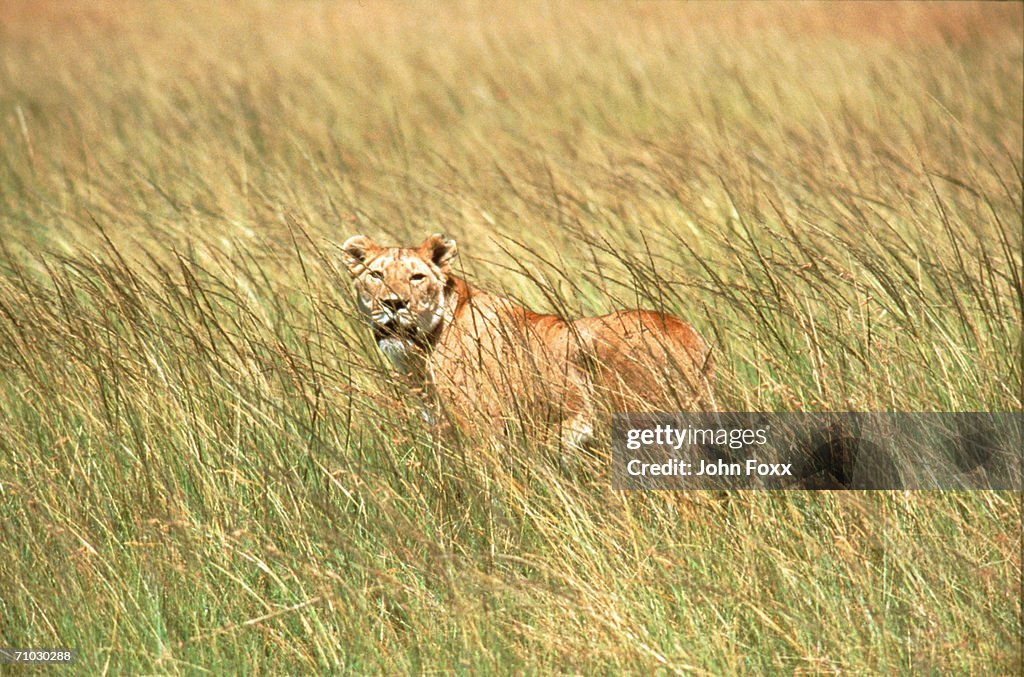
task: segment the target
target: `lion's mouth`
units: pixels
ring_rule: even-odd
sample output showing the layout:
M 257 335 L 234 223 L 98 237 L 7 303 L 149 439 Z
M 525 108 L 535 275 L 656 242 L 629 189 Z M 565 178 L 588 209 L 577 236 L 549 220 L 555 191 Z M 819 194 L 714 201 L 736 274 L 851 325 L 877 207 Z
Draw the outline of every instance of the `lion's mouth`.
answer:
M 411 339 L 415 338 L 416 332 L 415 324 L 411 322 L 404 322 L 395 316 L 391 316 L 374 322 L 374 333 L 377 340 L 385 338 L 398 338 Z

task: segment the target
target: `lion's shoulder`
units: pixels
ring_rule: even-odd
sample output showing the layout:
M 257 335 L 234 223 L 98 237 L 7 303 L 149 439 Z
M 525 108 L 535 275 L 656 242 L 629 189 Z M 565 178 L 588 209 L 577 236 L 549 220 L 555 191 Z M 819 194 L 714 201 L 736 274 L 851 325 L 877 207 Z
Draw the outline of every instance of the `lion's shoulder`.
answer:
M 566 356 L 569 332 L 568 323 L 558 316 L 533 312 L 510 297 L 485 291 L 453 277 L 452 292 L 454 300 L 441 343 L 480 346 L 484 347 L 478 355 L 479 364 L 486 366 L 511 354 L 527 351 L 531 353 Z

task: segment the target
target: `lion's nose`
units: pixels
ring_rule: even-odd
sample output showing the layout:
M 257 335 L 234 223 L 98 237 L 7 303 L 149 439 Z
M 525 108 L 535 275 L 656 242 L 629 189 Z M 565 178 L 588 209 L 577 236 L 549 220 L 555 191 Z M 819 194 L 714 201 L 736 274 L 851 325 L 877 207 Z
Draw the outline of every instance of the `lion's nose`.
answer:
M 383 307 L 393 312 L 396 312 L 405 309 L 407 304 L 403 299 L 395 298 L 381 300 Z

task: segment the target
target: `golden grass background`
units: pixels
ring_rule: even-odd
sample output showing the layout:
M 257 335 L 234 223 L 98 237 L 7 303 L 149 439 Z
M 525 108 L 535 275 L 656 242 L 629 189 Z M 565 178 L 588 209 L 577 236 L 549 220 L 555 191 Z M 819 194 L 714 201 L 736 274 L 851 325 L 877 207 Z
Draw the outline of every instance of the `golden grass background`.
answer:
M 0 644 L 78 646 L 82 672 L 697 672 L 1020 672 L 1020 497 L 1010 493 L 624 494 L 610 491 L 600 458 L 580 476 L 566 476 L 540 444 L 439 446 L 404 407 L 353 308 L 334 245 L 357 231 L 398 244 L 442 230 L 459 239 L 463 274 L 539 309 L 575 315 L 626 306 L 663 307 L 691 320 L 716 346 L 722 407 L 737 410 L 1021 410 L 1022 9 L 1020 4 L 332 3 L 5 2 L 0 13 Z

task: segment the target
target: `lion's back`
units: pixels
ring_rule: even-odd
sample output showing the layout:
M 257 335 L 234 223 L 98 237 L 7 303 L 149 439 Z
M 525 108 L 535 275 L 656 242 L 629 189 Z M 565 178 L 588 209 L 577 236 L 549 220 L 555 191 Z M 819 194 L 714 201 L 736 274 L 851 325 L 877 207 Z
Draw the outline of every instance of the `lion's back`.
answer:
M 614 408 L 622 410 L 686 410 L 711 406 L 711 386 L 714 370 L 710 347 L 690 324 L 673 315 L 646 310 L 619 310 L 604 316 L 583 318 L 572 323 L 580 339 L 585 359 L 597 377 L 596 387 L 604 391 Z

